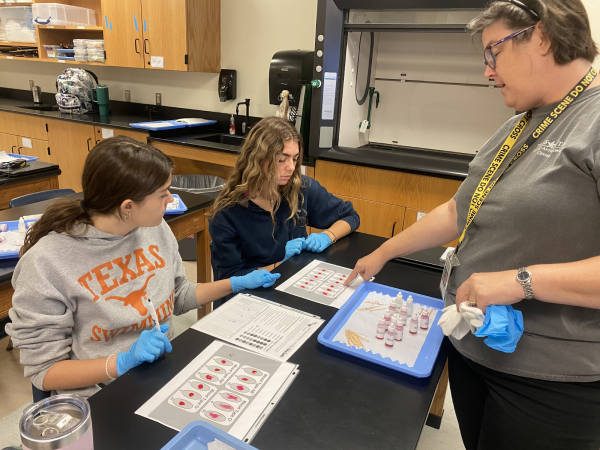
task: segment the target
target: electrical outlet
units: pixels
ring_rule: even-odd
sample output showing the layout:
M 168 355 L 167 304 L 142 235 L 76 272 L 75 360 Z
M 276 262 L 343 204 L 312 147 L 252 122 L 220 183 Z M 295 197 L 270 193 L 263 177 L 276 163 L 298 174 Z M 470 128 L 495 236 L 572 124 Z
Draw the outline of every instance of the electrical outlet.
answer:
M 130 92 L 129 90 L 125 90 L 125 100 L 126 102 L 130 102 L 131 101 L 131 97 Z
M 156 93 L 156 104 L 157 106 L 161 106 L 162 104 L 162 97 L 161 93 Z
M 30 89 L 33 89 L 35 85 L 34 80 L 29 80 Z

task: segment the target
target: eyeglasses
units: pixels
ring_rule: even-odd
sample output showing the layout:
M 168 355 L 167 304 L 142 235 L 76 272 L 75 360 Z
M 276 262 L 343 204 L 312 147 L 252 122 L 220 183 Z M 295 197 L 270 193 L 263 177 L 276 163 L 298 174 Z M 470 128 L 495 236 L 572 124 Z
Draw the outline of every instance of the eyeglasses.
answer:
M 494 55 L 492 51 L 492 48 L 513 38 L 535 27 L 538 24 L 536 24 L 522 30 L 512 34 L 492 44 L 489 44 L 484 50 L 484 63 L 492 69 L 496 69 L 496 60 Z

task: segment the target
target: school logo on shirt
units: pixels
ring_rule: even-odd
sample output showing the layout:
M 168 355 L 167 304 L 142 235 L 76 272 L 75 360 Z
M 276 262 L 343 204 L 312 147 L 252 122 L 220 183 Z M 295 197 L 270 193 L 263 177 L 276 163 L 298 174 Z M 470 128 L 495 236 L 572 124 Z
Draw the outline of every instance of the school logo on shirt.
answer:
M 106 262 L 90 270 L 78 279 L 79 284 L 91 293 L 91 300 L 95 303 L 102 299 L 113 304 L 118 304 L 125 308 L 134 308 L 142 318 L 142 320 L 124 327 L 109 330 L 97 325 L 92 326 L 90 341 L 107 341 L 119 335 L 152 327 L 151 316 L 143 301 L 148 297 L 149 285 L 156 273 L 151 273 L 166 266 L 165 261 L 160 255 L 159 246 L 151 245 L 146 249 L 142 248 L 134 250 L 131 254 Z M 174 305 L 174 290 L 169 298 L 157 305 L 156 311 L 159 322 L 163 322 L 172 314 Z M 130 286 L 135 290 L 120 289 L 121 295 L 107 295 L 115 289 L 140 278 Z
M 563 150 L 564 142 L 560 141 L 556 142 L 551 142 L 547 140 L 542 143 L 538 145 L 536 149 L 535 154 L 543 157 L 550 158 L 552 154 L 559 153 Z

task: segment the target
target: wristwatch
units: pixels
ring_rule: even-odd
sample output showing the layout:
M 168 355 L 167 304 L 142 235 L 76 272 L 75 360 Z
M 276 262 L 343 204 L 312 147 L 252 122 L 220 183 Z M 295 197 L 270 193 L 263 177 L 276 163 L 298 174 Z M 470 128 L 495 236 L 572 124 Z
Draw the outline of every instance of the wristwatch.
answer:
M 524 267 L 519 269 L 516 279 L 522 286 L 524 290 L 526 300 L 530 300 L 534 299 L 533 291 L 531 285 L 532 274 L 528 271 L 526 267 Z

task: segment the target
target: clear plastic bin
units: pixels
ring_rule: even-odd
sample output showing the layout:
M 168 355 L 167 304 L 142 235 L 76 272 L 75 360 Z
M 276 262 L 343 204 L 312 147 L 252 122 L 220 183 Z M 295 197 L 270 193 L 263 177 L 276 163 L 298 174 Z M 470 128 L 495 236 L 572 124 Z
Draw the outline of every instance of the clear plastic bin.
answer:
M 103 52 L 101 53 L 88 53 L 87 57 L 89 62 L 105 62 L 105 56 Z
M 32 18 L 32 6 L 16 6 L 14 7 L 6 7 L 0 8 L 0 20 L 4 26 L 7 41 L 14 42 L 35 43 L 37 40 L 35 32 L 35 27 Z
M 104 40 L 87 40 L 86 39 L 85 44 L 88 49 L 96 49 L 103 50 L 104 48 Z
M 96 26 L 95 10 L 56 3 L 40 3 L 32 5 L 34 21 L 38 24 L 43 25 L 79 25 Z
M 86 55 L 78 55 L 76 54 L 74 58 L 75 58 L 75 61 L 86 62 L 88 61 L 88 57 L 86 53 Z
M 46 52 L 47 58 L 51 59 L 53 58 L 57 58 L 58 56 L 58 51 L 56 51 L 62 47 L 59 45 L 44 45 L 44 48 Z
M 86 56 L 87 58 L 88 52 L 87 48 L 83 47 L 84 48 L 79 47 L 75 47 L 73 50 L 76 57 L 79 56 Z
M 74 39 L 73 41 L 74 47 L 86 48 L 86 39 Z

